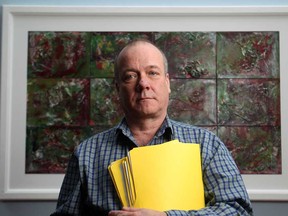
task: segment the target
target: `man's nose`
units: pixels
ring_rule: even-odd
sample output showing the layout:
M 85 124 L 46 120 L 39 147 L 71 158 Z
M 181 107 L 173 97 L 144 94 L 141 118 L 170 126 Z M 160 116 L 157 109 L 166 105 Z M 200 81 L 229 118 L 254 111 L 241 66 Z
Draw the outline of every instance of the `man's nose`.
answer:
M 150 84 L 148 79 L 144 77 L 141 77 L 139 81 L 137 86 L 137 90 L 141 90 L 140 91 L 144 89 L 148 89 L 147 90 L 150 88 Z

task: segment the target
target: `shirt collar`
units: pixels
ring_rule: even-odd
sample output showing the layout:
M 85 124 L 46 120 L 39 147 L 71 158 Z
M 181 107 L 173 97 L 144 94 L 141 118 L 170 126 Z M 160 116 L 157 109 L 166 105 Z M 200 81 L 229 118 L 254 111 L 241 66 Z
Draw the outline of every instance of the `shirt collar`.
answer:
M 168 140 L 172 140 L 173 134 L 173 129 L 171 121 L 169 117 L 167 116 L 166 116 L 160 128 L 155 135 L 156 138 L 164 135 Z M 116 135 L 118 138 L 120 133 L 121 134 L 131 139 L 132 140 L 134 140 L 133 137 L 132 133 L 129 128 L 126 121 L 125 116 L 118 125 L 116 125 Z

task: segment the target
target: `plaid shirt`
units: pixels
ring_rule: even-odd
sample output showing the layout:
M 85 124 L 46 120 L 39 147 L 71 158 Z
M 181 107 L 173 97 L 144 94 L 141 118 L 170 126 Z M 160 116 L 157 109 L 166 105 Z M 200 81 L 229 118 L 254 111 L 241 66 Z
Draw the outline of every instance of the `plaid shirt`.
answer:
M 110 163 L 116 160 L 126 156 L 127 152 L 137 146 L 132 134 L 127 125 L 125 119 L 119 124 L 111 129 L 95 135 L 86 140 L 79 145 L 72 156 L 61 189 L 58 200 L 56 212 L 51 215 L 81 215 L 85 216 L 92 215 L 107 215 L 110 210 L 121 209 L 122 207 L 107 169 Z M 176 139 L 185 143 L 199 143 L 201 147 L 202 165 L 206 207 L 197 211 L 193 210 L 189 211 L 175 210 L 167 211 L 168 216 L 193 215 L 252 215 L 252 207 L 241 176 L 229 152 L 223 143 L 212 133 L 204 129 L 171 120 L 167 117 L 159 130 L 151 141 L 149 145 L 153 145 Z

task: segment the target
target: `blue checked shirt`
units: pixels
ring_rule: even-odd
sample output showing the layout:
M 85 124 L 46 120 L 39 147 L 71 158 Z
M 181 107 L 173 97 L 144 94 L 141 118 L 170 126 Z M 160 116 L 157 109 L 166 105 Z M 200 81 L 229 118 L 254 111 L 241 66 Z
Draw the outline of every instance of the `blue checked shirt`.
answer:
M 56 211 L 52 216 L 61 215 L 78 215 L 85 216 L 94 215 L 96 216 L 107 215 L 110 210 L 122 209 L 121 203 L 115 190 L 107 168 L 111 162 L 126 156 L 127 151 L 137 146 L 132 134 L 127 125 L 125 119 L 119 124 L 111 129 L 95 135 L 81 143 L 76 149 L 71 158 L 61 189 L 58 200 Z M 176 210 L 170 210 L 166 212 L 168 216 L 219 215 L 252 215 L 252 207 L 240 174 L 229 152 L 223 143 L 212 133 L 204 129 L 195 127 L 190 125 L 174 121 L 167 117 L 149 145 L 153 145 L 176 139 L 185 143 L 199 143 L 201 147 L 202 164 L 205 199 L 206 207 L 197 211 L 195 210 L 188 211 Z

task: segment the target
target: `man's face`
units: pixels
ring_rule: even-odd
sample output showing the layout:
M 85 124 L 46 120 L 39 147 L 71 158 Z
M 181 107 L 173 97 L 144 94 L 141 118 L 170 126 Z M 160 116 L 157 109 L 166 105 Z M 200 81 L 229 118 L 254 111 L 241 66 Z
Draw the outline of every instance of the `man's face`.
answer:
M 119 76 L 117 87 L 121 103 L 127 118 L 154 118 L 166 116 L 169 99 L 170 87 L 169 77 L 167 73 L 165 73 L 164 66 L 163 57 L 161 53 L 157 48 L 150 44 L 145 42 L 140 42 L 135 45 L 129 47 L 123 50 L 120 55 L 118 60 Z

